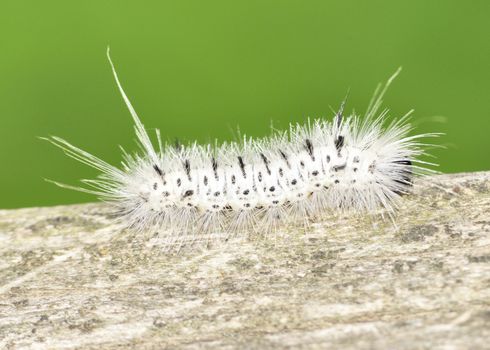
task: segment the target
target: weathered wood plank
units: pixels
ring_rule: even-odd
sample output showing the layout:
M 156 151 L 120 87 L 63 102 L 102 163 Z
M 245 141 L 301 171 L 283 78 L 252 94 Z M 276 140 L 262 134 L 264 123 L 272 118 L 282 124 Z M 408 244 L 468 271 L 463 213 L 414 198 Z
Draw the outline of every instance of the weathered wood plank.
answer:
M 315 224 L 309 233 L 291 229 L 276 239 L 248 241 L 237 240 L 224 245 L 169 254 L 162 249 L 160 238 L 121 232 L 108 216 L 110 210 L 102 204 L 93 204 L 0 211 L 0 349 L 64 349 L 169 348 L 198 349 L 261 348 L 348 348 L 411 349 L 488 348 L 490 344 L 490 172 L 438 176 L 419 181 L 412 196 L 407 197 L 397 217 L 398 231 L 391 223 L 359 217 L 340 217 Z

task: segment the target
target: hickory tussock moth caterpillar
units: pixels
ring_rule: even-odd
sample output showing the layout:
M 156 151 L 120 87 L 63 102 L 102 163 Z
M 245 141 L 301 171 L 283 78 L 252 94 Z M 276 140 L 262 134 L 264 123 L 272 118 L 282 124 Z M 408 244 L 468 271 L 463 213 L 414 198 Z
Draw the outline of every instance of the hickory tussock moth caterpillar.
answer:
M 123 89 L 108 51 L 107 55 L 117 86 L 132 117 L 141 152 L 134 154 L 123 153 L 122 169 L 115 167 L 58 137 L 51 137 L 47 139 L 71 157 L 102 172 L 96 179 L 82 180 L 86 187 L 76 187 L 55 182 L 59 186 L 96 195 L 115 206 L 119 214 L 119 220 L 127 226 L 138 231 L 163 230 L 173 237 L 189 235 L 195 239 L 210 233 L 221 233 L 221 237 L 240 232 L 256 232 L 267 233 L 288 222 L 306 222 L 311 218 L 336 210 L 350 210 L 369 213 L 381 208 L 392 214 L 403 194 L 409 191 L 414 175 L 427 173 L 426 165 L 432 165 L 417 158 L 424 153 L 420 139 L 434 134 L 407 135 L 412 128 L 407 121 L 411 111 L 401 118 L 384 127 L 388 110 L 380 111 L 383 96 L 398 72 L 376 90 L 363 118 L 353 115 L 343 117 L 344 102 L 332 121 L 318 119 L 303 125 L 291 125 L 287 132 L 274 131 L 268 138 L 256 139 L 245 136 L 238 142 L 202 146 L 195 143 L 178 148 L 162 142 L 160 132 L 156 132 L 158 149 L 156 149 Z

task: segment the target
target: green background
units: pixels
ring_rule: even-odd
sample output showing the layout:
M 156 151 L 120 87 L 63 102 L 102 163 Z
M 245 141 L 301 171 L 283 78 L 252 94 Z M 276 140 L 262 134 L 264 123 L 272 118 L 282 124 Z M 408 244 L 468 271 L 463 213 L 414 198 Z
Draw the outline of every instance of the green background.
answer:
M 147 129 L 160 128 L 164 137 L 205 142 L 215 139 L 230 140 L 236 126 L 249 135 L 264 136 L 269 132 L 271 120 L 276 128 L 284 128 L 291 122 L 302 122 L 309 116 L 331 116 L 350 87 L 347 109 L 364 111 L 377 83 L 385 80 L 401 65 L 404 69 L 384 100 L 395 117 L 414 107 L 417 132 L 442 132 L 447 134 L 434 142 L 447 147 L 431 151 L 443 172 L 486 170 L 490 169 L 490 1 L 372 1 L 254 1 L 42 1 L 2 0 L 0 7 L 0 208 L 63 204 L 96 200 L 92 196 L 58 188 L 42 179 L 49 178 L 76 185 L 78 179 L 96 176 L 95 171 L 64 156 L 60 151 L 36 136 L 58 135 L 116 165 L 121 160 L 118 145 L 135 150 L 131 119 L 117 91 L 105 55 L 108 44 L 123 84 Z

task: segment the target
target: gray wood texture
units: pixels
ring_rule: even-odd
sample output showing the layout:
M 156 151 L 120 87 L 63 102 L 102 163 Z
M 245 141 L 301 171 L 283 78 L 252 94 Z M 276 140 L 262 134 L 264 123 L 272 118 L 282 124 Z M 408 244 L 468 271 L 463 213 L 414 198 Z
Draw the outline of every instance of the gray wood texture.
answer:
M 435 176 L 417 180 L 413 194 L 405 198 L 395 220 L 396 224 L 376 217 L 337 215 L 316 223 L 307 231 L 289 227 L 275 237 L 255 239 L 233 239 L 226 243 L 181 250 L 178 254 L 165 251 L 162 234 L 151 233 L 138 235 L 121 229 L 111 219 L 109 206 L 100 203 L 0 211 L 0 349 L 226 349 L 284 348 L 403 349 L 490 349 L 490 172 Z

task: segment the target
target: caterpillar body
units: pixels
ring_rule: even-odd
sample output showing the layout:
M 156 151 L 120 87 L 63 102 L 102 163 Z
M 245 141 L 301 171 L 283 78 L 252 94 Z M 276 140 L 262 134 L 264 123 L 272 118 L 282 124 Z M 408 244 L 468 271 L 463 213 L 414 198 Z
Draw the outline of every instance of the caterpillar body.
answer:
M 162 142 L 160 132 L 156 131 L 157 147 L 156 149 L 122 87 L 108 51 L 107 54 L 117 86 L 134 120 L 136 133 L 141 152 L 131 155 L 123 150 L 122 168 L 117 168 L 58 137 L 49 137 L 49 141 L 63 150 L 69 156 L 102 172 L 96 179 L 82 180 L 86 187 L 77 187 L 55 182 L 59 186 L 93 194 L 111 203 L 117 210 L 119 220 L 127 226 L 137 231 L 158 230 L 171 236 L 190 235 L 198 239 L 200 235 L 216 233 L 223 237 L 242 232 L 268 233 L 287 223 L 306 225 L 312 219 L 338 210 L 371 213 L 382 208 L 390 215 L 394 213 L 402 195 L 410 190 L 413 176 L 426 173 L 428 163 L 418 159 L 424 152 L 420 139 L 436 134 L 409 135 L 411 127 L 407 120 L 411 112 L 386 126 L 387 109 L 380 112 L 383 95 L 397 73 L 377 89 L 363 118 L 354 115 L 343 117 L 344 102 L 331 121 L 320 119 L 310 121 L 305 125 L 291 125 L 287 132 L 274 131 L 270 137 L 259 139 L 244 137 L 239 141 L 217 145 L 199 145 L 195 143 L 184 147 L 178 147 Z

